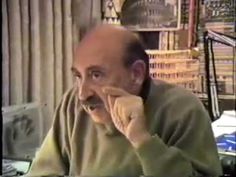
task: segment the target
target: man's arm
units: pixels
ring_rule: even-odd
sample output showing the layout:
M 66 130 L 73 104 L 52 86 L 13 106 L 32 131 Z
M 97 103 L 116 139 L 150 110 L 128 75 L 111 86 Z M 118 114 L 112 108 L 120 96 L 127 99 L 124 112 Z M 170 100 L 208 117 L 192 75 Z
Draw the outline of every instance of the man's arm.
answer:
M 68 108 L 73 107 L 74 103 L 73 94 L 74 90 L 73 89 L 66 92 L 61 101 L 54 114 L 54 118 L 53 123 L 41 146 L 34 159 L 29 172 L 26 176 L 37 176 L 60 175 L 68 175 L 69 165 L 70 152 L 69 143 L 69 138 L 71 130 L 69 130 L 68 121 L 68 117 L 73 120 L 73 110 Z
M 154 136 L 152 136 L 145 126 L 144 120 L 153 119 L 149 117 L 145 117 L 141 101 L 137 96 L 131 95 L 119 89 L 110 88 L 104 91 L 109 94 L 108 101 L 110 106 L 114 124 L 124 134 L 134 147 L 134 148 L 143 168 L 144 175 L 151 176 L 185 177 L 194 176 L 196 174 L 200 174 L 204 176 L 217 176 L 221 174 L 221 169 L 218 158 L 215 140 L 211 129 L 210 120 L 200 101 L 191 94 L 182 94 L 182 96 L 177 93 L 168 93 L 172 95 L 166 99 L 168 101 L 163 102 L 163 107 L 155 114 L 152 116 L 162 121 L 157 121 L 157 123 Z M 156 101 L 153 104 L 148 106 L 155 106 Z
M 151 138 L 136 148 L 136 153 L 141 162 L 143 169 L 145 175 L 185 177 L 201 175 L 204 176 L 218 176 L 222 173 L 218 157 L 216 145 L 212 130 L 211 128 L 210 119 L 205 109 L 199 100 L 190 94 L 187 94 L 181 97 L 173 95 L 171 100 L 163 108 L 162 113 L 157 115 L 164 120 L 163 128 L 159 125 L 157 129 L 162 129 L 162 133 L 160 135 L 156 134 Z
M 34 159 L 29 172 L 27 175 L 28 176 L 39 176 L 58 175 L 62 175 L 66 174 L 66 168 L 63 161 L 62 155 L 60 152 L 59 145 L 58 147 L 57 141 L 55 137 L 55 132 L 54 134 L 53 129 L 50 129 L 40 149 L 36 154 L 35 159 Z

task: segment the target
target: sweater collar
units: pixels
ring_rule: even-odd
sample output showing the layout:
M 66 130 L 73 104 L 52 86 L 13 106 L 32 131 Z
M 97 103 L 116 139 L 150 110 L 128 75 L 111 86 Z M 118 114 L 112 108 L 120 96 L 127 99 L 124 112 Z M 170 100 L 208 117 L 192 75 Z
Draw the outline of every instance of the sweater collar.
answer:
M 140 93 L 139 96 L 141 96 L 143 100 L 144 104 L 145 103 L 148 97 L 150 90 L 151 86 L 151 82 L 152 80 L 149 76 L 144 82 Z

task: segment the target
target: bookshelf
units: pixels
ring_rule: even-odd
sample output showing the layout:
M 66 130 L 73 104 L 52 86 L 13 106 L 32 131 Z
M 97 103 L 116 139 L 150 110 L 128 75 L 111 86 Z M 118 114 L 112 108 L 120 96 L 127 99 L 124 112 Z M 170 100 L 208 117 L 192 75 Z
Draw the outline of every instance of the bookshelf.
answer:
M 227 35 L 234 36 L 236 35 L 235 30 L 235 0 L 205 0 L 201 10 L 201 15 L 200 24 L 198 30 L 199 41 L 198 46 L 201 52 L 200 61 L 200 81 L 202 86 L 199 91 L 199 93 L 206 93 L 204 63 L 203 43 L 202 36 L 204 30 L 211 30 L 222 33 Z M 230 47 L 219 43 L 213 42 L 213 48 L 216 67 L 216 74 L 219 87 L 218 93 L 220 98 L 225 99 L 231 98 L 235 100 L 236 94 L 236 87 L 235 83 L 236 77 L 236 65 L 235 48 Z
M 150 3 L 154 3 L 155 0 L 150 1 L 146 0 L 128 1 L 130 0 L 113 0 L 115 8 L 117 12 L 110 16 L 113 19 L 117 17 L 118 19 L 115 24 L 121 25 L 120 17 L 123 15 L 122 9 L 124 4 L 129 5 L 133 14 L 131 18 L 138 18 L 136 22 L 143 25 L 137 27 L 134 31 L 139 34 L 146 44 L 147 53 L 152 57 L 152 52 L 156 53 L 161 52 L 167 53 L 173 51 L 177 52 L 188 50 L 192 51 L 193 47 L 198 47 L 199 56 L 193 58 L 199 64 L 193 67 L 198 67 L 194 75 L 194 86 L 191 86 L 192 90 L 197 94 L 206 94 L 204 60 L 203 41 L 202 36 L 204 30 L 209 29 L 235 36 L 235 0 L 211 0 L 193 1 L 195 4 L 194 12 L 189 14 L 189 8 L 191 0 L 180 0 L 180 7 L 176 7 L 175 9 L 180 9 L 181 13 L 179 14 L 180 22 L 179 27 L 174 30 L 161 29 L 156 28 L 148 18 L 153 19 L 144 12 L 151 13 L 154 8 L 150 8 Z M 215 43 L 214 46 L 217 79 L 219 84 L 219 90 L 220 98 L 230 98 L 235 97 L 236 87 L 235 89 L 236 72 L 235 49 Z M 157 72 L 158 70 L 154 68 L 160 65 L 161 60 L 159 56 L 155 58 L 156 64 L 151 63 L 155 60 L 150 59 L 151 76 L 155 78 L 164 76 Z M 195 24 L 193 34 L 193 46 L 189 48 L 189 35 L 188 37 L 189 29 L 189 17 L 194 14 L 194 20 Z M 161 79 L 172 82 L 175 80 L 170 78 L 175 76 L 174 75 L 167 75 Z M 104 18 L 104 22 L 113 24 L 114 20 L 107 21 L 107 15 L 105 20 Z M 163 0 L 157 0 L 165 4 L 167 1 Z M 105 14 L 106 8 L 104 5 L 103 10 L 103 14 Z M 186 58 L 182 58 L 183 61 L 187 59 L 194 60 L 188 57 Z M 152 15 L 159 12 L 155 11 Z M 166 74 L 168 70 L 166 68 L 165 73 Z M 188 89 L 191 87 L 187 86 L 185 87 Z M 107 0 L 103 0 L 104 4 Z M 135 15 L 135 13 L 140 15 Z

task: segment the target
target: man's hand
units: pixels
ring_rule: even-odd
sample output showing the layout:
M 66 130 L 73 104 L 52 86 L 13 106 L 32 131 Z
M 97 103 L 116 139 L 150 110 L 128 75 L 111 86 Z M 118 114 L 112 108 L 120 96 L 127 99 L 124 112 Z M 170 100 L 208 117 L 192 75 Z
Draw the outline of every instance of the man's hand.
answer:
M 110 113 L 114 124 L 119 131 L 124 134 L 134 147 L 138 147 L 144 142 L 150 139 L 152 137 L 151 136 L 147 130 L 146 126 L 144 110 L 143 102 L 141 97 L 134 95 L 132 95 L 125 91 L 119 88 L 109 87 L 105 87 L 104 86 L 103 91 L 107 96 L 107 100 L 109 108 Z

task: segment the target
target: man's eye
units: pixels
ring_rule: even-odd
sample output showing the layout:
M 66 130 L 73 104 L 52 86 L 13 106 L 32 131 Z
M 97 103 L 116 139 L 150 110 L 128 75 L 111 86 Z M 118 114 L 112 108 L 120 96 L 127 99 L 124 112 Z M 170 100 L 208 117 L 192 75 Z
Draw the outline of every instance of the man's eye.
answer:
M 95 71 L 91 73 L 91 76 L 93 80 L 98 80 L 102 78 L 102 73 L 100 72 Z

